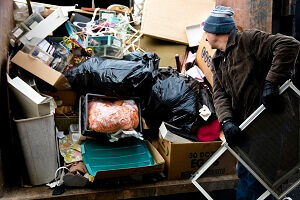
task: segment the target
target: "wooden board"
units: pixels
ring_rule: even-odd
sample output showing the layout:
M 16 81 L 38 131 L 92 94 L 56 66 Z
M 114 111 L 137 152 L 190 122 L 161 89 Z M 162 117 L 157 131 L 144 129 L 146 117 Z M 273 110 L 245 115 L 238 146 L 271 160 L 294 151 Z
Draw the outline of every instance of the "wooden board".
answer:
M 151 197 L 165 195 L 185 193 L 194 192 L 198 192 L 198 189 L 192 184 L 190 180 L 175 180 L 173 181 L 162 181 L 154 183 L 145 184 L 141 184 L 135 183 L 131 184 L 119 182 L 115 184 L 111 185 L 106 185 L 105 187 L 78 189 L 67 189 L 62 195 L 56 196 L 52 196 L 52 190 L 44 186 L 29 188 L 12 188 L 8 190 L 5 194 L 4 198 L 8 198 L 12 200 L 21 199 L 40 199 L 44 198 L 49 199 L 74 199 L 78 200 L 93 199 L 105 200 L 118 199 L 127 199 L 134 198 Z M 220 190 L 227 189 L 231 189 L 236 187 L 238 178 L 234 175 L 226 175 L 228 176 L 212 177 L 203 178 L 197 179 L 203 188 L 207 191 Z

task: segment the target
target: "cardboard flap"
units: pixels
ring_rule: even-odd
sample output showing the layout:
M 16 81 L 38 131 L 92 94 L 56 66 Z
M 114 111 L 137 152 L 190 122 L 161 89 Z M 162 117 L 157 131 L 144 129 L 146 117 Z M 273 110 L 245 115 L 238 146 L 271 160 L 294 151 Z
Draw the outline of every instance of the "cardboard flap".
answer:
M 196 62 L 199 67 L 202 71 L 211 86 L 213 86 L 213 78 L 212 74 L 211 69 L 210 70 L 212 58 L 216 50 L 211 48 L 210 44 L 206 41 L 206 34 L 204 33 L 200 42 L 196 55 Z
M 70 88 L 70 85 L 65 77 L 59 72 L 53 69 L 49 66 L 42 62 L 40 60 L 33 57 L 28 54 L 21 51 L 17 51 L 19 52 L 13 57 L 11 61 L 26 70 L 50 84 L 58 89 L 66 89 Z

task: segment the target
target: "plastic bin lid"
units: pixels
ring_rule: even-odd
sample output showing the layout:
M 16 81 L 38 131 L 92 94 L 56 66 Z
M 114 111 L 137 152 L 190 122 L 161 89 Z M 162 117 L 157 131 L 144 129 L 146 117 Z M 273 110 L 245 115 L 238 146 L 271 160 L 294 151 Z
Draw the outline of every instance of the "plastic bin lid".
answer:
M 87 169 L 90 175 L 95 176 L 97 172 L 103 171 L 114 170 L 152 166 L 154 163 L 153 158 L 145 142 L 135 138 L 127 138 L 120 141 L 112 143 L 108 141 L 90 140 L 84 141 L 81 145 L 83 159 Z

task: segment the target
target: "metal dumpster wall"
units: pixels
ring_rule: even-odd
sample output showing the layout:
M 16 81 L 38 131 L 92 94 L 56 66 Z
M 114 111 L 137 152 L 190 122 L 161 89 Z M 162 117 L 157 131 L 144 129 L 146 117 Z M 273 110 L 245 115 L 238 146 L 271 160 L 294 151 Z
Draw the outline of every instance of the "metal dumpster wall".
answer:
M 3 196 L 4 184 L 4 174 L 3 169 L 5 168 L 3 164 L 4 160 L 8 157 L 7 151 L 9 150 L 10 141 L 8 141 L 10 137 L 9 120 L 9 116 L 7 97 L 6 71 L 7 62 L 8 46 L 8 32 L 12 29 L 13 25 L 13 0 L 0 0 L 0 31 L 1 29 L 0 36 L 0 108 L 1 112 L 0 113 L 1 117 L 0 144 L 0 197 Z
M 221 5 L 228 6 L 233 8 L 235 13 L 234 18 L 239 29 L 245 30 L 250 29 L 257 29 L 268 32 L 272 33 L 272 17 L 273 1 L 269 0 L 240 0 L 236 1 L 228 0 L 216 0 L 216 5 Z

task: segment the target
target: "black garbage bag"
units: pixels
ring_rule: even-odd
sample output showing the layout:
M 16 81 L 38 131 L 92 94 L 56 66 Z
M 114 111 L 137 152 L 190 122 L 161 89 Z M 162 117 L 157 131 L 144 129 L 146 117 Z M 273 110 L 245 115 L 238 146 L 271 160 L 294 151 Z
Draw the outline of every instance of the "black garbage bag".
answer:
M 207 106 L 211 113 L 211 115 L 207 121 L 210 121 L 216 119 L 216 114 L 214 106 L 212 97 L 212 93 L 209 87 L 204 83 L 199 83 L 201 88 L 199 92 L 200 98 L 199 96 L 200 100 L 202 106 L 205 105 Z
M 148 125 L 154 129 L 158 129 L 162 121 L 172 125 L 181 129 L 183 134 L 187 138 L 194 140 L 197 140 L 195 133 L 197 132 L 192 129 L 205 121 L 199 116 L 199 110 L 206 101 L 212 101 L 212 100 L 207 93 L 206 89 L 197 81 L 191 77 L 184 77 L 170 67 L 167 69 L 159 69 L 155 76 L 155 82 L 152 88 L 152 92 L 147 104 L 148 105 L 142 113 Z M 213 106 L 212 102 L 209 102 L 209 107 Z
M 146 96 L 150 94 L 153 80 L 153 71 L 157 70 L 158 68 L 160 58 L 154 53 L 147 52 L 147 53 L 134 52 L 124 56 L 121 60 L 98 57 L 93 57 L 64 73 L 65 76 L 68 80 L 75 91 L 81 95 L 85 95 L 87 93 L 103 94 L 104 95 L 116 97 L 142 97 L 147 100 Z

